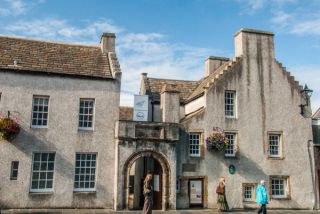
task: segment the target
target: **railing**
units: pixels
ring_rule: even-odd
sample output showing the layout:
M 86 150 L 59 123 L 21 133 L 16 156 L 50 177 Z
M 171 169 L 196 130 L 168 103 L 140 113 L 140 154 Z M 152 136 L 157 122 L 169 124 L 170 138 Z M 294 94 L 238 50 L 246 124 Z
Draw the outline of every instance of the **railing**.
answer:
M 116 138 L 124 140 L 129 139 L 142 139 L 158 141 L 174 142 L 179 140 L 179 125 L 175 123 L 150 122 L 146 122 L 128 121 L 121 120 L 116 123 L 116 132 L 115 136 Z

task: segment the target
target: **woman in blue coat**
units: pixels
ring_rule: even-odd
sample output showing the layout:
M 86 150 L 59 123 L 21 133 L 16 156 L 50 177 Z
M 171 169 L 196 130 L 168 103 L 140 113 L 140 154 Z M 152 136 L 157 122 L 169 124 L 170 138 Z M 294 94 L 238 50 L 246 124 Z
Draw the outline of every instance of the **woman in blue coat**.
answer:
M 265 182 L 264 180 L 260 180 L 260 186 L 259 184 L 256 190 L 256 201 L 259 205 L 260 203 L 260 209 L 259 207 L 258 213 L 261 214 L 259 213 L 267 214 L 267 210 L 266 206 L 268 203 L 268 196 L 267 191 L 265 186 Z

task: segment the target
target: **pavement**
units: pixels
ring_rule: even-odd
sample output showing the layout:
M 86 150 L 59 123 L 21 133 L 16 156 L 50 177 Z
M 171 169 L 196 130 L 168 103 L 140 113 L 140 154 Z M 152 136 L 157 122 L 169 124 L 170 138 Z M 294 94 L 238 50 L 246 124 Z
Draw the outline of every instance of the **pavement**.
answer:
M 104 209 L 11 209 L 7 210 L 0 210 L 0 214 L 10 214 L 14 213 L 21 214 L 33 213 L 38 214 L 141 214 L 141 211 L 116 211 Z M 159 211 L 153 211 L 153 214 L 198 214 L 202 213 L 209 214 L 217 214 L 221 213 L 216 210 L 208 209 L 190 209 L 186 210 L 181 210 Z M 320 214 L 320 211 L 304 210 L 268 210 L 268 214 Z M 257 213 L 257 210 L 235 210 L 228 213 L 244 214 Z

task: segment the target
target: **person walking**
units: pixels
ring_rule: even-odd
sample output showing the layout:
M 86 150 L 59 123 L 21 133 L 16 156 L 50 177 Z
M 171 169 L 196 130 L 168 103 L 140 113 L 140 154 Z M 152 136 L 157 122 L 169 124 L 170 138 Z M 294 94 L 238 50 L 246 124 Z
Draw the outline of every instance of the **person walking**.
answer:
M 228 203 L 227 203 L 225 191 L 225 178 L 223 177 L 221 177 L 218 185 L 216 189 L 217 197 L 218 211 L 221 212 L 225 212 L 229 211 Z
M 153 202 L 152 194 L 153 196 L 153 191 L 151 183 L 152 179 L 152 174 L 150 173 L 148 173 L 145 178 L 144 183 L 143 189 L 144 199 L 144 204 L 142 214 L 152 214 Z
M 260 186 L 259 184 L 256 190 L 256 201 L 260 206 L 257 213 L 260 214 L 260 213 L 267 214 L 267 209 L 266 205 L 268 204 L 268 198 L 267 191 L 265 186 L 265 182 L 264 180 L 260 180 Z

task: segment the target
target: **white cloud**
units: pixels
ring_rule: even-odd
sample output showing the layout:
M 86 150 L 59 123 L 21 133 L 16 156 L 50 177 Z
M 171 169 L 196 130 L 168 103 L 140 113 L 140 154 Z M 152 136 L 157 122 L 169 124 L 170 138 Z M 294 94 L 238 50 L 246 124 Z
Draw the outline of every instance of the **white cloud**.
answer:
M 309 88 L 313 90 L 313 94 L 311 98 L 311 103 L 313 112 L 315 112 L 320 106 L 320 65 L 300 65 L 295 66 L 290 69 L 293 73 L 297 80 L 299 80 L 300 84 L 302 85 L 307 84 Z
M 244 5 L 244 12 L 245 14 L 249 14 L 251 15 L 262 9 L 266 8 L 270 8 L 273 10 L 278 10 L 289 5 L 297 2 L 297 0 L 235 0 L 238 2 Z
M 190 46 L 183 44 L 171 43 L 168 36 L 154 32 L 150 33 L 138 33 L 126 32 L 124 28 L 116 25 L 108 20 L 102 19 L 92 22 L 88 21 L 80 26 L 71 25 L 67 20 L 57 19 L 46 19 L 42 20 L 20 21 L 2 27 L 0 31 L 1 34 L 21 36 L 36 39 L 43 39 L 53 41 L 72 42 L 90 44 L 98 44 L 102 32 L 113 32 L 117 33 L 116 45 L 118 56 L 123 73 L 122 82 L 121 105 L 133 105 L 133 94 L 139 93 L 140 73 L 145 72 L 152 77 L 176 79 L 189 79 L 198 80 L 203 77 L 204 69 L 204 61 L 207 56 L 214 54 L 219 55 L 226 52 Z
M 43 3 L 45 1 L 41 0 L 28 0 L 30 1 L 22 0 L 0 0 L 0 17 L 3 16 L 17 16 L 25 14 L 29 9 L 37 4 Z
M 271 23 L 275 25 L 276 27 L 281 28 L 287 27 L 291 21 L 294 17 L 294 15 L 289 13 L 287 13 L 283 11 L 276 11 L 273 17 L 272 19 L 271 17 Z
M 320 18 L 316 19 L 313 19 L 300 21 L 296 22 L 297 23 L 293 25 L 291 30 L 290 33 L 300 35 L 315 35 L 319 36 L 320 34 Z
M 99 21 L 85 23 L 85 26 L 81 27 L 76 27 L 72 25 L 65 20 L 59 19 L 46 19 L 42 20 L 33 20 L 29 21 L 21 20 L 9 25 L 4 26 L 1 33 L 11 35 L 28 37 L 36 39 L 43 39 L 48 40 L 69 42 L 92 43 L 96 43 L 103 32 L 111 32 L 118 33 L 122 31 L 123 29 L 115 25 L 110 21 L 103 19 L 97 20 Z

